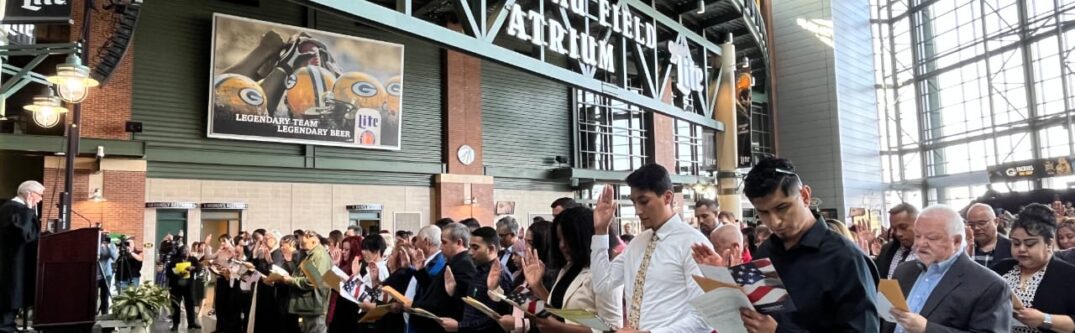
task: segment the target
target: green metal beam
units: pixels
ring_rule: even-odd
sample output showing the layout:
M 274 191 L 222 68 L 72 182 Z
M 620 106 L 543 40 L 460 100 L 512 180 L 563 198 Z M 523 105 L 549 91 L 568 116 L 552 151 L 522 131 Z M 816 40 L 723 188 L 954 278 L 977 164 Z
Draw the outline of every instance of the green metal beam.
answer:
M 584 180 L 590 180 L 603 182 L 622 183 L 630 173 L 629 171 L 607 171 L 573 168 L 561 168 L 550 171 L 553 178 L 560 178 Z M 714 183 L 716 179 L 711 177 L 680 175 L 670 175 L 673 184 L 678 184 L 687 185 L 702 182 Z
M 579 73 L 533 58 L 485 41 L 484 39 L 467 36 L 427 21 L 406 15 L 366 0 L 343 1 L 339 0 L 291 0 L 300 3 L 310 5 L 350 18 L 357 18 L 367 23 L 402 32 L 451 49 L 494 61 L 584 89 L 605 94 L 633 104 L 719 131 L 725 131 L 725 124 L 699 114 L 686 112 L 672 105 L 666 104 L 655 98 L 644 96 L 629 90 L 591 78 Z M 694 41 L 708 48 L 713 47 L 710 51 L 719 55 L 719 47 L 709 42 L 647 6 L 638 7 L 639 0 L 628 0 L 640 11 L 653 17 L 670 28 L 686 35 Z
M 23 151 L 49 153 L 64 153 L 66 144 L 66 137 L 58 136 L 4 134 L 0 134 L 0 150 Z M 145 156 L 145 143 L 141 141 L 127 140 L 116 140 L 83 138 L 79 151 L 79 155 L 91 155 L 96 153 L 96 149 L 99 145 L 105 148 L 105 153 L 110 156 L 141 157 Z
M 485 166 L 485 175 L 497 178 L 514 178 L 537 179 L 555 179 L 553 173 L 553 169 L 526 168 L 510 167 Z
M 197 164 L 245 166 L 257 165 L 287 168 L 381 172 L 392 173 L 402 173 L 437 174 L 441 172 L 441 165 L 437 163 L 389 162 L 385 161 L 330 157 L 312 157 L 313 161 L 312 165 L 307 163 L 309 156 L 301 155 L 284 156 L 268 154 L 224 152 L 177 148 L 155 147 L 149 147 L 146 159 L 156 162 L 186 163 Z

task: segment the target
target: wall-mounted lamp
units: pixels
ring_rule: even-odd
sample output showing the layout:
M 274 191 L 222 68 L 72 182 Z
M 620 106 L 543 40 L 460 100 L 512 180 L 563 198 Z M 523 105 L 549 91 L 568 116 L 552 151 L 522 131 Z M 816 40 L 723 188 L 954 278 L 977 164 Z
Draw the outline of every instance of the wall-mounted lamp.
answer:
M 102 202 L 107 200 L 103 197 L 102 189 L 100 188 L 95 188 L 92 194 L 89 198 L 90 201 L 97 202 Z

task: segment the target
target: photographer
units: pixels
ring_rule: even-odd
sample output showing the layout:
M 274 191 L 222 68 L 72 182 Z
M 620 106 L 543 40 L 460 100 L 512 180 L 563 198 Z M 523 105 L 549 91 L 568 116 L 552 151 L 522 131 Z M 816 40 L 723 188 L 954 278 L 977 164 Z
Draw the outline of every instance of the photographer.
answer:
M 116 262 L 116 280 L 117 290 L 121 292 L 129 287 L 139 287 L 141 275 L 140 272 L 143 262 L 142 250 L 137 248 L 133 236 L 122 238 L 118 248 L 119 252 L 119 258 Z
M 109 285 L 113 275 L 112 264 L 118 257 L 118 252 L 116 246 L 112 244 L 110 238 L 102 232 L 98 255 L 98 265 L 97 282 L 99 290 L 99 300 L 100 302 L 99 313 L 103 315 L 108 313 L 109 305 L 110 289 Z

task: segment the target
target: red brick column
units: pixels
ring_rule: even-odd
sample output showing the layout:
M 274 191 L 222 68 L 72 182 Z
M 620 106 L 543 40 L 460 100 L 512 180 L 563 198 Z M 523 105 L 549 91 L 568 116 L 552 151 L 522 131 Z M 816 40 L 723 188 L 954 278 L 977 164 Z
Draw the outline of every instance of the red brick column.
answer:
M 484 176 L 482 145 L 481 80 L 481 60 L 459 52 L 445 51 L 445 128 L 444 158 L 447 165 L 447 174 L 439 175 L 435 187 L 435 218 L 449 217 L 457 221 L 471 217 L 477 218 L 481 225 L 494 225 L 493 188 L 492 177 Z M 474 161 L 468 165 L 464 165 L 457 156 L 458 149 L 465 144 L 474 149 Z

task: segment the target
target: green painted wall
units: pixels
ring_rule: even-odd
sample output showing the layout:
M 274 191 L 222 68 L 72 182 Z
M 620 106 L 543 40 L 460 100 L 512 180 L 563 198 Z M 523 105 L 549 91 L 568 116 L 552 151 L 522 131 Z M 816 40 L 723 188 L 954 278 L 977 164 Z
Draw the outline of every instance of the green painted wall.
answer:
M 551 190 L 568 190 L 568 180 L 542 180 L 534 171 L 554 169 L 554 157 L 558 155 L 570 158 L 572 149 L 571 107 L 569 103 L 569 88 L 564 84 L 519 71 L 490 61 L 482 61 L 482 123 L 484 164 L 491 170 L 505 170 L 520 176 L 512 177 L 497 176 L 494 187 L 508 189 Z
M 337 16 L 317 12 L 308 23 L 307 8 L 282 0 L 263 0 L 258 8 L 210 0 L 145 1 L 135 40 L 134 51 L 133 120 L 143 122 L 145 130 L 134 138 L 145 141 L 149 177 L 265 181 L 411 185 L 429 186 L 432 174 L 440 173 L 442 159 L 442 97 L 441 50 L 427 43 L 359 25 Z M 385 151 L 264 142 L 212 139 L 206 138 L 211 37 L 211 16 L 215 12 L 298 26 L 311 26 L 315 29 L 405 44 L 402 151 Z

